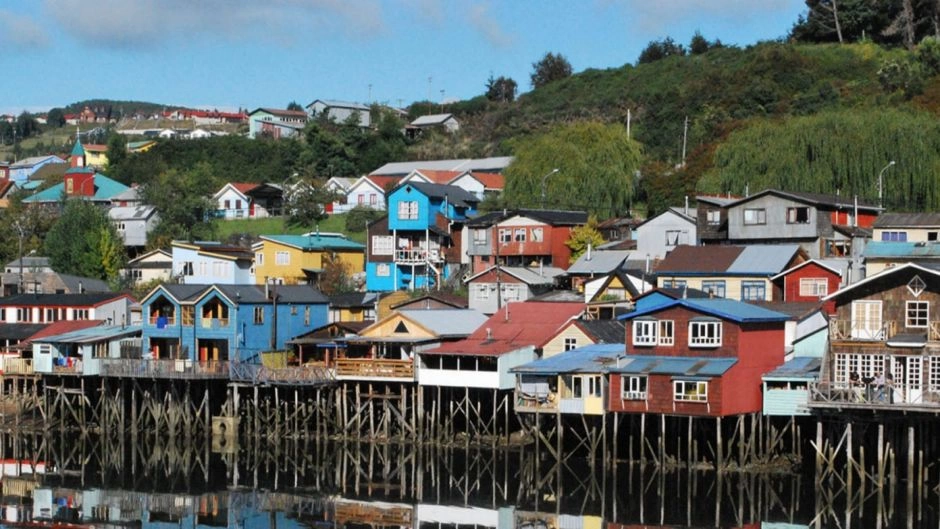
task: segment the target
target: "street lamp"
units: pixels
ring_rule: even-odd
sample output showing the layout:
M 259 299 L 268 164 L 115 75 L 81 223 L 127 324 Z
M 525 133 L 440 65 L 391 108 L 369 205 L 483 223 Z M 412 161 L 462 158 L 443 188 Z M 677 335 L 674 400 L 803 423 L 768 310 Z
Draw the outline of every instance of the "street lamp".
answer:
M 887 169 L 895 165 L 895 161 L 891 160 L 879 173 L 878 180 L 878 188 L 879 208 L 883 208 L 883 175 Z
M 541 179 L 541 203 L 540 207 L 544 209 L 545 205 L 546 193 L 546 187 L 547 179 L 551 176 L 559 172 L 559 168 L 554 168 L 548 173 L 544 175 Z

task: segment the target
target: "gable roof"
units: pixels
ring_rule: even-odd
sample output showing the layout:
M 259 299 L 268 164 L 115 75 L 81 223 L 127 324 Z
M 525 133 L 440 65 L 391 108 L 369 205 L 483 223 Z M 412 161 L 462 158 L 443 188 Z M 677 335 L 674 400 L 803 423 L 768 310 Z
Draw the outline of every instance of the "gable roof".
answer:
M 260 112 L 264 112 L 278 117 L 297 118 L 307 119 L 309 115 L 304 111 L 299 111 L 266 107 L 260 107 L 249 113 L 250 116 Z
M 590 320 L 578 319 L 571 323 L 576 326 L 598 343 L 617 344 L 621 344 L 625 343 L 625 324 L 620 320 Z
M 509 209 L 486 213 L 475 217 L 467 222 L 467 227 L 489 227 L 514 217 L 524 217 L 553 226 L 576 226 L 586 224 L 588 220 L 588 214 L 584 211 L 552 210 L 520 209 L 513 210 Z
M 164 249 L 156 249 L 145 253 L 127 262 L 128 267 L 132 266 L 137 263 L 144 261 L 151 257 L 158 255 L 162 256 L 168 260 L 172 260 L 172 254 L 168 251 Z
M 60 157 L 53 155 L 45 155 L 43 156 L 39 156 L 23 158 L 9 165 L 11 171 L 16 169 L 29 168 L 46 161 L 56 164 L 62 164 L 67 162 Z
M 493 265 L 486 269 L 465 279 L 463 283 L 469 283 L 486 274 L 497 269 L 502 273 L 505 273 L 529 285 L 553 285 L 555 277 L 564 274 L 564 270 L 554 267 L 542 267 L 540 271 L 531 268 L 523 267 L 511 267 L 499 265 Z
M 736 275 L 771 276 L 780 273 L 798 253 L 805 252 L 796 244 L 785 244 L 783 245 L 720 246 L 698 246 L 680 245 L 667 254 L 655 269 L 656 275 Z
M 63 343 L 71 343 L 75 344 L 90 343 L 118 338 L 128 336 L 138 335 L 143 331 L 140 325 L 131 326 L 121 325 L 97 325 L 67 331 L 52 335 L 44 336 L 40 338 L 31 337 L 30 342 Z
M 465 174 L 463 171 L 443 170 L 439 170 L 419 169 L 412 172 L 411 175 L 418 174 L 424 177 L 432 183 L 443 184 L 448 184 L 459 176 Z
M 41 341 L 45 338 L 84 329 L 93 328 L 101 325 L 105 322 L 102 320 L 60 320 L 49 324 L 34 334 L 28 337 L 26 341 L 31 343 L 37 341 Z
M 788 360 L 773 370 L 762 376 L 763 380 L 790 380 L 794 379 L 807 380 L 813 380 L 818 377 L 821 369 L 822 359 L 818 357 L 804 356 L 798 356 Z
M 841 297 L 850 292 L 865 286 L 874 281 L 880 280 L 898 273 L 913 271 L 930 275 L 936 278 L 940 278 L 940 271 L 912 262 L 908 262 L 900 265 L 885 269 L 878 273 L 865 278 L 842 288 L 822 298 L 821 301 L 826 301 Z
M 505 186 L 505 178 L 503 174 L 497 173 L 474 171 L 469 171 L 471 172 L 465 173 L 479 181 L 484 185 L 484 189 L 497 190 L 502 190 Z
M 940 213 L 936 212 L 900 213 L 893 212 L 891 213 L 884 213 L 877 218 L 871 227 L 877 228 L 914 227 L 920 228 L 925 227 L 940 227 Z
M 784 276 L 792 273 L 810 264 L 814 264 L 831 272 L 842 278 L 846 267 L 848 265 L 848 261 L 844 261 L 845 265 L 840 268 L 835 260 L 809 259 L 779 273 L 771 278 L 771 280 L 775 280 Z
M 648 218 L 636 226 L 636 230 L 650 222 L 665 215 L 673 215 L 691 224 L 696 225 L 697 221 L 695 208 L 689 208 L 689 214 L 685 214 L 685 208 L 681 207 L 669 207 L 664 211 L 652 217 Z
M 463 337 L 471 334 L 487 320 L 487 316 L 473 309 L 459 309 L 450 308 L 446 309 L 408 309 L 400 310 L 396 312 L 430 330 L 438 336 L 444 338 Z
M 453 119 L 453 115 L 449 113 L 445 113 L 443 114 L 436 114 L 420 116 L 409 124 L 413 126 L 430 126 L 442 124 L 451 119 Z
M 153 206 L 141 205 L 139 206 L 119 206 L 113 207 L 108 210 L 108 216 L 113 220 L 145 220 L 151 217 L 156 212 L 156 208 Z
M 744 247 L 742 252 L 728 268 L 727 273 L 734 274 L 773 275 L 781 272 L 792 260 L 795 255 L 804 251 L 798 244 L 783 244 L 781 245 L 753 245 Z
M 657 375 L 673 375 L 685 377 L 710 377 L 721 376 L 737 363 L 737 358 L 713 358 L 691 357 L 634 355 L 625 357 L 617 366 L 609 368 L 608 372 L 617 373 L 650 374 Z
M 786 191 L 775 189 L 765 189 L 755 194 L 740 199 L 726 205 L 726 207 L 735 207 L 764 196 L 771 195 L 818 207 L 834 209 L 843 209 L 850 210 L 856 207 L 854 200 L 850 197 L 844 197 L 840 195 L 834 195 L 808 192 Z M 874 204 L 864 201 L 858 201 L 857 208 L 869 211 L 881 211 L 884 209 Z
M 417 169 L 466 171 L 500 172 L 506 168 L 514 158 L 510 156 L 473 159 L 453 159 L 398 162 L 391 162 L 384 165 L 375 170 L 371 171 L 370 175 L 393 175 L 404 176 Z
M 354 308 L 371 307 L 375 304 L 377 295 L 375 293 L 351 292 L 352 293 L 333 294 L 328 296 L 330 307 L 337 308 Z
M 741 199 L 743 197 L 737 196 L 731 196 L 703 195 L 699 195 L 695 197 L 696 202 L 722 207 L 725 207 L 729 204 Z
M 370 111 L 369 107 L 363 104 L 352 102 L 341 101 L 337 100 L 316 99 L 306 106 L 306 108 L 311 107 L 318 102 L 322 103 L 329 108 L 346 108 L 361 111 Z
M 196 251 L 199 255 L 210 255 L 221 258 L 231 260 L 253 260 L 254 256 L 250 249 L 238 246 L 228 245 L 213 241 L 171 241 L 171 247 L 180 248 Z
M 445 292 L 437 292 L 432 294 L 428 294 L 412 299 L 407 300 L 390 306 L 392 310 L 414 306 L 413 308 L 417 308 L 420 303 L 425 302 L 433 301 L 456 308 L 468 308 L 468 298 Z
M 197 297 L 201 298 L 213 290 L 217 290 L 233 303 L 238 304 L 242 303 L 249 304 L 266 304 L 273 303 L 273 298 L 276 294 L 278 303 L 325 304 L 329 304 L 329 298 L 313 285 L 267 285 L 267 295 L 265 285 L 242 284 L 238 285 L 222 284 L 215 285 L 201 285 L 205 291 Z
M 629 256 L 631 252 L 619 250 L 591 250 L 581 255 L 576 262 L 569 267 L 567 271 L 567 275 L 580 274 L 606 274 L 620 269 Z
M 623 320 L 630 320 L 670 308 L 677 307 L 683 307 L 693 311 L 735 322 L 740 323 L 783 322 L 791 318 L 788 315 L 751 304 L 731 299 L 717 298 L 680 298 L 650 307 L 644 310 L 639 310 L 619 317 Z
M 579 316 L 584 311 L 585 303 L 525 301 L 510 303 L 500 309 L 480 326 L 466 339 L 446 344 L 422 353 L 471 355 L 476 356 L 498 356 L 522 348 L 529 347 L 540 348 L 557 334 L 558 330 L 572 318 Z
M 444 199 L 459 206 L 467 206 L 481 202 L 475 195 L 458 186 L 411 181 L 399 184 L 390 194 L 394 193 L 409 186 L 419 191 L 429 198 Z
M 129 187 L 102 174 L 98 173 L 94 173 L 94 184 L 95 192 L 93 196 L 89 197 L 83 196 L 78 198 L 95 201 L 110 201 L 113 197 L 130 189 Z M 24 202 L 58 202 L 62 198 L 65 187 L 65 182 L 61 182 L 53 186 L 23 199 Z M 78 172 L 76 171 L 66 171 L 69 172 Z
M 120 294 L 108 292 L 87 292 L 83 293 L 61 294 L 35 294 L 31 293 L 0 297 L 0 306 L 8 307 L 25 306 L 61 306 L 84 307 L 94 307 L 113 300 L 129 297 L 125 294 Z

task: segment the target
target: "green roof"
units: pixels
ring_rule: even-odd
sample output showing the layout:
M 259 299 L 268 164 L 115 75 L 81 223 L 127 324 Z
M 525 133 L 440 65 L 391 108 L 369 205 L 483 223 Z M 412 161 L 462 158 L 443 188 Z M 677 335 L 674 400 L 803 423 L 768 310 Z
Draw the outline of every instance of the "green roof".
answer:
M 83 156 L 85 155 L 85 151 L 80 141 L 80 140 L 77 139 L 75 144 L 71 152 L 72 157 L 73 156 Z
M 350 240 L 340 236 L 311 234 L 312 235 L 263 235 L 259 237 L 263 240 L 267 240 L 293 247 L 306 251 L 329 250 L 357 250 L 364 251 L 365 245 Z
M 100 173 L 95 173 L 94 177 L 95 195 L 90 200 L 99 202 L 108 201 L 115 196 L 131 188 Z M 57 202 L 62 198 L 64 191 L 64 182 L 63 182 L 23 199 L 23 202 L 30 203 L 44 203 Z

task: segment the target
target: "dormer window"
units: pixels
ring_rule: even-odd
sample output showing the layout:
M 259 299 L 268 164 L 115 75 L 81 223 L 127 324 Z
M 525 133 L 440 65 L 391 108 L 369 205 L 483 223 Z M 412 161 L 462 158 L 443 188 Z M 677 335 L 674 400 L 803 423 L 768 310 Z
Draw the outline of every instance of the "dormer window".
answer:
M 719 347 L 722 343 L 722 321 L 710 318 L 690 320 L 689 327 L 689 347 Z

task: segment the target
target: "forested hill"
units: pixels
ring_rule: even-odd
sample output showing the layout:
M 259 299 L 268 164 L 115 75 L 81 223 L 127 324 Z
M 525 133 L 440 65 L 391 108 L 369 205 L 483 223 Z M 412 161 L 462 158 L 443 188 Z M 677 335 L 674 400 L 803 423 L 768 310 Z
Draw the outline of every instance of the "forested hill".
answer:
M 913 51 L 884 48 L 875 44 L 797 44 L 769 42 L 742 49 L 721 47 L 698 54 L 667 57 L 654 62 L 606 70 L 588 70 L 554 82 L 521 96 L 514 104 L 490 105 L 484 110 L 464 114 L 479 145 L 497 146 L 506 151 L 524 135 L 537 135 L 567 122 L 589 120 L 627 125 L 629 119 L 632 138 L 641 144 L 644 152 L 637 198 L 655 211 L 698 191 L 743 193 L 747 184 L 751 190 L 772 186 L 822 192 L 856 193 L 872 199 L 876 193 L 875 176 L 891 159 L 897 162 L 885 184 L 890 207 L 940 208 L 940 195 L 936 175 L 940 173 L 940 137 L 936 115 L 940 106 L 940 47 L 929 38 Z M 685 121 L 688 119 L 685 165 L 682 158 Z

